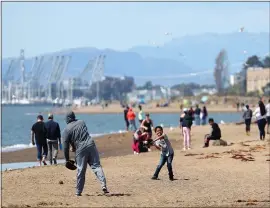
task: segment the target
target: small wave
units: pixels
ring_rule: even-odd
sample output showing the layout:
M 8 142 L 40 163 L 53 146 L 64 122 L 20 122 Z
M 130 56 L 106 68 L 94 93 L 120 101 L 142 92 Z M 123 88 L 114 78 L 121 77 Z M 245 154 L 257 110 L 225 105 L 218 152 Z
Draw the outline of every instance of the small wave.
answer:
M 30 116 L 34 115 L 38 115 L 38 113 L 26 113 L 24 114 Z
M 26 145 L 28 144 L 14 144 L 16 145 L 6 146 L 7 147 L 2 147 L 2 152 L 11 152 L 24 149 L 35 147 L 31 144 Z

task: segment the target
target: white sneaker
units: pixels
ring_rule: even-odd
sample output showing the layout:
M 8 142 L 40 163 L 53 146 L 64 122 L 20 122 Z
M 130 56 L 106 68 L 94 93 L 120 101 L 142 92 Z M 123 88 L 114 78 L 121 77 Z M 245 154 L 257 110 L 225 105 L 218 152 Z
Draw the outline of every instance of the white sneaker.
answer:
M 190 146 L 188 149 L 189 150 L 191 150 Z
M 152 149 L 148 148 L 148 152 L 151 152 L 151 150 Z
M 186 151 L 186 148 L 183 148 L 183 151 Z
M 137 154 L 136 150 L 135 152 L 134 150 L 134 154 Z

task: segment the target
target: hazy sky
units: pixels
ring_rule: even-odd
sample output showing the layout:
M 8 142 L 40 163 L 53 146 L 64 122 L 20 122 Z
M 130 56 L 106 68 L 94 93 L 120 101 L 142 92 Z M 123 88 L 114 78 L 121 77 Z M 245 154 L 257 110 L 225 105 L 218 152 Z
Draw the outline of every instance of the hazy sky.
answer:
M 3 57 L 19 56 L 20 49 L 24 47 L 26 57 L 37 55 L 44 53 L 58 51 L 64 49 L 79 47 L 85 47 L 110 48 L 118 50 L 125 50 L 137 45 L 148 45 L 150 41 L 161 43 L 168 41 L 173 37 L 180 37 L 187 34 L 199 34 L 207 32 L 227 33 L 236 32 L 241 26 L 245 26 L 246 30 L 250 32 L 269 32 L 269 3 L 255 2 L 249 3 L 243 2 L 221 3 L 217 2 L 189 3 L 180 2 L 170 3 L 154 3 L 141 2 L 135 3 L 107 3 L 103 2 L 95 3 L 87 2 L 83 3 L 79 2 L 64 2 L 60 3 L 30 2 L 28 3 L 2 2 L 2 29 Z M 173 35 L 172 37 L 163 34 L 170 31 Z

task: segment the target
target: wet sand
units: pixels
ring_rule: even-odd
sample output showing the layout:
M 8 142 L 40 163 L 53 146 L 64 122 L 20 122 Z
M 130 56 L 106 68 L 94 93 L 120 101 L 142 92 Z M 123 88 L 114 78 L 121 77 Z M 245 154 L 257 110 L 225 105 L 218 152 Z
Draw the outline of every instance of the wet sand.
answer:
M 2 205 L 6 207 L 16 206 L 35 207 L 141 207 L 195 207 L 211 206 L 240 207 L 269 207 L 270 203 L 269 186 L 269 160 L 269 134 L 264 142 L 259 140 L 257 126 L 252 125 L 252 132 L 250 136 L 246 136 L 244 132 L 244 125 L 220 125 L 224 139 L 232 145 L 227 147 L 211 145 L 207 149 L 202 148 L 204 135 L 210 131 L 210 126 L 192 128 L 192 149 L 188 151 L 182 151 L 182 139 L 179 129 L 166 130 L 175 150 L 175 155 L 173 163 L 174 175 L 177 180 L 169 181 L 165 165 L 159 176 L 160 180 L 154 181 L 150 179 L 158 163 L 160 153 L 155 151 L 134 156 L 131 147 L 131 133 L 110 135 L 95 139 L 100 152 L 104 153 L 101 160 L 107 179 L 110 193 L 105 196 L 101 194 L 99 184 L 91 171 L 87 171 L 85 188 L 82 197 L 74 197 L 75 189 L 76 171 L 67 170 L 63 165 L 37 167 L 20 170 L 4 171 L 2 175 Z M 28 154 L 33 153 L 31 157 L 35 157 L 35 150 L 25 150 L 16 152 L 3 153 L 2 161 L 14 156 L 20 153 L 22 160 L 27 161 Z M 58 184 L 61 179 L 64 184 Z

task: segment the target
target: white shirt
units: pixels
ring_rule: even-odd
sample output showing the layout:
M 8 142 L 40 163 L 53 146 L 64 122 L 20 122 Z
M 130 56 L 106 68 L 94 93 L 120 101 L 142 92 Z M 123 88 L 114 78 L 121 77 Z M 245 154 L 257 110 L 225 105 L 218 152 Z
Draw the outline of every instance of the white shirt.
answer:
M 161 154 L 167 156 L 174 154 L 174 151 L 170 142 L 168 139 L 167 135 L 165 135 L 164 138 L 157 141 L 156 140 L 156 145 L 161 147 Z
M 267 110 L 266 116 L 269 117 L 270 117 L 270 104 L 269 102 L 266 106 L 266 112 Z
M 266 117 L 266 113 L 263 117 L 260 112 L 260 108 L 258 107 L 257 107 L 254 112 L 253 115 L 255 116 L 256 120 L 257 120 L 265 119 Z

